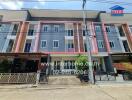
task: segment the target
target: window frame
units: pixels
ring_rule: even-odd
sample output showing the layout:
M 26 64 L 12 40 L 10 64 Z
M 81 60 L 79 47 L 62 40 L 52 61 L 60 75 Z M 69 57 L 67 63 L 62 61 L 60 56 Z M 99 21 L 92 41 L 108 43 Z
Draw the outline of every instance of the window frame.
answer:
M 47 40 L 41 40 L 41 48 L 46 48 L 47 46 Z M 42 47 L 42 42 L 46 42 L 46 46 L 44 47 Z
M 107 33 L 110 33 L 111 31 L 111 26 L 104 26 L 107 28 L 105 29 Z M 109 32 L 106 30 L 109 29 Z
M 103 40 L 97 40 L 98 46 L 98 48 L 104 48 L 105 47 L 104 42 Z
M 112 40 L 109 41 L 110 48 L 115 48 L 115 42 Z M 113 43 L 113 47 L 111 47 L 110 42 Z
M 68 29 L 67 32 L 67 36 L 73 36 L 74 36 L 74 32 L 73 29 Z M 70 34 L 71 35 L 69 35 L 69 34 Z
M 59 27 L 61 26 L 57 25 L 52 26 L 54 27 L 54 32 L 56 32 L 58 33 L 59 31 Z M 58 30 L 56 31 L 56 28 L 58 28 Z
M 59 48 L 59 40 L 53 40 L 53 48 Z M 58 42 L 58 47 L 55 47 L 54 42 Z
M 97 25 L 95 25 L 95 31 L 97 32 L 101 32 L 101 26 Z
M 43 32 L 49 32 L 49 27 L 51 26 L 47 25 L 43 25 L 43 31 Z M 45 31 L 45 29 L 44 28 L 47 27 L 47 31 Z
M 0 15 L 0 21 L 4 20 L 3 19 L 3 15 Z
M 129 25 L 129 28 L 132 35 L 132 25 Z

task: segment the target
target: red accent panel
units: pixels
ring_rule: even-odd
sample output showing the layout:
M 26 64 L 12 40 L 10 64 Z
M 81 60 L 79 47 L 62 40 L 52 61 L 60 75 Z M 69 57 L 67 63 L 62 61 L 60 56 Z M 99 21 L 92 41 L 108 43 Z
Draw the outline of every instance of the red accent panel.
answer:
M 82 32 L 82 26 L 80 22 L 78 25 L 79 40 L 80 44 L 79 42 L 80 48 L 80 52 L 84 52 L 84 44 Z
M 110 52 L 110 47 L 108 38 L 105 25 L 104 24 L 103 22 L 102 24 L 102 28 L 104 36 L 105 44 L 106 44 L 106 48 L 108 53 Z
M 94 53 L 97 54 L 98 53 L 98 49 L 96 37 L 94 36 L 96 36 L 95 32 L 95 28 L 93 22 L 91 22 L 91 27 L 92 29 L 91 30 L 93 34 L 94 37 L 93 38 L 95 50 Z
M 78 49 L 78 41 L 77 28 L 77 23 L 75 23 L 73 24 L 74 30 L 74 44 L 75 52 L 76 52 L 80 51 Z

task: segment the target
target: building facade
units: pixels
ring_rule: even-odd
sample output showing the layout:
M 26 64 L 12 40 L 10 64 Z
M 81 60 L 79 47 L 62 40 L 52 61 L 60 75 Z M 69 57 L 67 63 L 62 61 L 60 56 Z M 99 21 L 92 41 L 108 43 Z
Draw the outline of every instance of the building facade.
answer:
M 0 24 L 0 52 L 3 53 L 44 53 L 49 54 L 50 58 L 49 62 L 54 63 L 50 66 L 50 70 L 55 71 L 60 71 L 60 72 L 64 71 L 71 72 L 76 70 L 76 65 L 67 63 L 74 63 L 76 59 L 80 54 L 86 56 L 87 56 L 87 45 L 86 34 L 83 25 L 83 18 L 82 11 L 76 10 L 48 10 L 26 9 L 22 10 L 0 10 L 1 21 Z M 93 64 L 96 71 L 107 72 L 114 72 L 114 68 L 113 63 L 119 63 L 125 61 L 120 59 L 120 57 L 123 54 L 131 54 L 132 50 L 132 14 L 125 14 L 122 17 L 118 16 L 113 16 L 109 13 L 104 12 L 100 11 L 86 11 L 87 15 L 86 21 L 87 27 L 90 34 L 90 47 L 92 55 Z M 112 54 L 121 54 L 116 57 L 112 57 Z M 131 58 L 130 61 L 128 60 L 127 62 L 131 62 Z

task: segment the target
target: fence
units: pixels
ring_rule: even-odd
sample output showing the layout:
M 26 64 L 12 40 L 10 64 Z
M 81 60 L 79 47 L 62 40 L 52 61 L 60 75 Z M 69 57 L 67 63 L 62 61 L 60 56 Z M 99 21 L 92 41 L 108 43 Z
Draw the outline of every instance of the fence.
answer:
M 37 77 L 37 73 L 0 73 L 0 83 L 4 83 L 9 84 L 9 83 L 20 84 L 35 84 L 36 82 Z
M 95 80 L 98 81 L 116 81 L 116 76 L 112 75 L 105 74 L 103 75 L 95 75 Z

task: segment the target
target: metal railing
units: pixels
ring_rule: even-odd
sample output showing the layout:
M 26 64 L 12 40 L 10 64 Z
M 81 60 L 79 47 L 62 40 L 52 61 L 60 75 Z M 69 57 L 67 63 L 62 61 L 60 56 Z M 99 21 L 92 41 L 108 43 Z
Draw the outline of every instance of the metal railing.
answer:
M 11 84 L 11 83 L 14 84 L 35 84 L 37 79 L 37 73 L 0 73 L 0 83 Z

